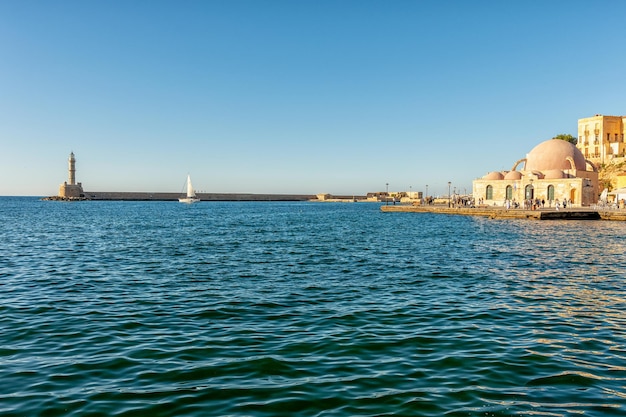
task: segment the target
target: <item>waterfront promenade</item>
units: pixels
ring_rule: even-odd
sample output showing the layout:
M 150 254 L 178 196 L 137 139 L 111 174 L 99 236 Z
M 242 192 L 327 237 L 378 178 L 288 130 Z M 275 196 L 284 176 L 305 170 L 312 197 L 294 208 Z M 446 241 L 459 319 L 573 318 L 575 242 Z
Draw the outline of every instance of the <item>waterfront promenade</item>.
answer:
M 468 207 L 449 207 L 446 205 L 429 205 L 425 206 L 417 205 L 382 205 L 380 209 L 384 212 L 437 213 L 439 214 L 480 216 L 495 219 L 521 219 L 544 220 L 601 220 L 626 221 L 626 210 L 622 209 L 601 210 L 590 208 L 577 208 L 556 210 L 555 208 L 543 208 L 535 210 L 515 209 L 507 209 L 503 207 L 495 206 L 484 206 L 472 208 Z

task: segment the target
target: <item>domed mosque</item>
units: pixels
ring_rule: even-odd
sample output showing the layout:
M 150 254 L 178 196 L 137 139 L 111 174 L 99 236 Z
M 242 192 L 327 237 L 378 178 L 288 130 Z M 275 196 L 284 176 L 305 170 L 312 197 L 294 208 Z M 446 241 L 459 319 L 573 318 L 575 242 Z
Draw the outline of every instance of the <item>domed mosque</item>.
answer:
M 473 195 L 476 201 L 482 200 L 483 204 L 492 205 L 504 205 L 507 200 L 520 203 L 526 200 L 545 200 L 545 206 L 554 207 L 556 199 L 561 202 L 565 200 L 574 207 L 588 206 L 597 202 L 598 198 L 598 174 L 597 169 L 590 161 L 586 160 L 580 150 L 572 143 L 558 139 L 552 139 L 543 142 L 533 148 L 526 157 L 515 162 L 511 170 L 501 172 L 495 171 L 473 181 Z

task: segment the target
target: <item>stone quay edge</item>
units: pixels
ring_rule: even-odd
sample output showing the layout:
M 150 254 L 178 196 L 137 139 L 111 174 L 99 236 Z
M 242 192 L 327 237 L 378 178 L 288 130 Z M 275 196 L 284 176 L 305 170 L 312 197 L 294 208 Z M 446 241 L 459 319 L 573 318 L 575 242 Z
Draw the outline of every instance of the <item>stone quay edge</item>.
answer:
M 626 210 L 601 210 L 589 208 L 578 208 L 557 210 L 553 208 L 546 208 L 534 210 L 514 209 L 507 210 L 503 207 L 478 207 L 474 208 L 464 207 L 430 206 L 398 205 L 381 205 L 381 211 L 388 212 L 433 213 L 439 214 L 476 216 L 487 217 L 491 219 L 520 219 L 543 220 L 603 220 L 626 221 Z

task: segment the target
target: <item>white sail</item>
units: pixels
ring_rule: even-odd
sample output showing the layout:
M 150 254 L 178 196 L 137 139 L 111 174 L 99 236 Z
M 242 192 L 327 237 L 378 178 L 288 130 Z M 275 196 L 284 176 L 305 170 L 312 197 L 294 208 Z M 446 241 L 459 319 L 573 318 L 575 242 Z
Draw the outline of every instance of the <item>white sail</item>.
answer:
M 195 197 L 196 195 L 194 191 L 190 177 L 190 175 L 188 175 L 187 180 L 187 196 L 188 198 Z
M 187 180 L 186 193 L 186 197 L 179 198 L 179 202 L 186 203 L 195 203 L 200 201 L 200 199 L 196 197 L 195 191 L 194 191 L 191 180 L 190 175 L 188 175 Z

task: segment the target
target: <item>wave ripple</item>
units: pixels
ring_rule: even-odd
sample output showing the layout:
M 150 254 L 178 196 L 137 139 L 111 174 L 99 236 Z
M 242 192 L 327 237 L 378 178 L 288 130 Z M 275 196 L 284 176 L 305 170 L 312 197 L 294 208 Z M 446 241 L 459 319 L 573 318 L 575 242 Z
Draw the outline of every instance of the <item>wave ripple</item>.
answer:
M 624 265 L 621 224 L 605 223 L 503 221 L 425 214 L 382 214 L 374 204 L 248 203 L 205 203 L 189 207 L 171 203 L 91 202 L 68 204 L 0 198 L 0 329 L 0 413 L 4 416 L 152 415 L 157 416 L 379 416 L 388 415 L 453 416 L 481 415 L 504 416 L 605 416 L 626 414 L 626 291 L 622 282 Z

